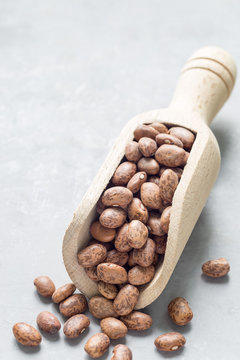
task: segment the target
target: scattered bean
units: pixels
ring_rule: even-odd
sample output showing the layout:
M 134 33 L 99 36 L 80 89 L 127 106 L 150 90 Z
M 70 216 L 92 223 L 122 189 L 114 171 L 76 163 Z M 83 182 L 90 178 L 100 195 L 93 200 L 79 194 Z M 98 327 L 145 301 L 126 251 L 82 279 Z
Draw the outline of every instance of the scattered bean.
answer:
M 225 276 L 230 270 L 230 266 L 228 262 L 225 258 L 219 258 L 219 259 L 207 261 L 202 266 L 202 270 L 204 274 L 210 277 L 217 278 Z
M 139 295 L 139 291 L 135 286 L 128 284 L 123 287 L 120 290 L 113 302 L 113 307 L 117 314 L 123 316 L 123 315 L 127 315 L 132 312 L 138 300 Z
M 113 307 L 113 302 L 110 300 L 102 296 L 95 296 L 91 298 L 88 304 L 90 313 L 96 318 L 98 319 L 102 319 L 108 317 L 118 317 L 118 315 L 115 311 Z
M 37 317 L 37 324 L 41 330 L 52 335 L 57 333 L 60 330 L 61 326 L 60 322 L 59 321 L 55 315 L 50 312 L 46 311 L 42 311 Z
M 134 311 L 129 314 L 125 316 L 121 316 L 120 318 L 122 322 L 126 325 L 129 330 L 142 331 L 149 329 L 152 325 L 152 320 L 151 316 L 142 312 L 136 311 Z
M 73 339 L 78 337 L 81 334 L 88 328 L 90 324 L 90 320 L 89 319 L 86 315 L 82 314 L 77 314 L 68 319 L 65 323 L 63 329 L 63 331 L 66 337 Z
M 188 303 L 185 299 L 181 297 L 177 297 L 170 302 L 168 306 L 168 312 L 171 318 L 176 324 L 181 326 L 185 325 L 191 321 L 193 317 L 193 314 L 191 309 Z
M 154 343 L 157 349 L 163 351 L 175 351 L 179 349 L 185 345 L 186 341 L 185 337 L 181 334 L 177 332 L 170 332 L 159 336 L 156 338 Z
M 84 295 L 82 294 L 74 294 L 66 299 L 60 303 L 59 309 L 62 315 L 66 317 L 70 317 L 84 312 L 87 310 L 87 301 Z
M 36 287 L 38 293 L 42 296 L 47 297 L 51 297 L 53 294 L 55 290 L 55 286 L 52 280 L 47 276 L 40 276 L 36 278 L 35 277 L 34 284 Z
M 55 291 L 52 296 L 52 299 L 54 303 L 59 303 L 68 297 L 73 294 L 76 289 L 75 285 L 71 283 L 69 283 L 64 285 L 63 285 L 56 290 Z
M 121 344 L 119 344 L 115 346 L 113 350 L 113 354 L 111 358 L 111 360 L 132 360 L 132 353 L 128 346 Z
M 108 350 L 110 343 L 109 337 L 105 334 L 101 333 L 97 333 L 88 339 L 87 343 L 85 344 L 84 349 L 88 354 L 90 357 L 94 358 L 98 358 L 100 357 Z
M 25 346 L 37 346 L 41 343 L 42 339 L 41 335 L 40 335 L 39 331 L 30 325 L 24 322 L 19 322 L 14 325 L 12 330 L 15 337 L 18 342 Z

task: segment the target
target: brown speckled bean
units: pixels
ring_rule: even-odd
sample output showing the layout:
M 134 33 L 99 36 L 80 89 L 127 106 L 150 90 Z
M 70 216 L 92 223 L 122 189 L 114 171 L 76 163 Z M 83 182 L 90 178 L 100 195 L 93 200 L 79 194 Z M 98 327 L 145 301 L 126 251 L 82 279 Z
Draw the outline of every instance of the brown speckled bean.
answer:
M 165 204 L 171 204 L 173 199 L 174 193 L 178 185 L 178 177 L 176 173 L 170 169 L 168 169 L 164 171 L 161 176 L 159 185 L 161 198 Z
M 170 332 L 159 336 L 156 338 L 154 343 L 157 349 L 163 351 L 175 351 L 181 348 L 186 342 L 186 341 L 185 337 L 181 334 L 177 332 Z
M 52 280 L 47 276 L 38 276 L 34 281 L 34 286 L 35 284 L 38 293 L 42 296 L 47 297 L 51 297 L 55 290 L 55 286 Z
M 107 263 L 102 263 L 97 266 L 97 273 L 99 280 L 101 280 L 107 283 L 114 284 L 122 284 L 126 282 L 127 282 L 127 273 L 125 269 L 121 266 L 115 264 Z
M 162 213 L 160 221 L 160 225 L 164 232 L 167 233 L 168 233 L 170 221 L 171 211 L 172 207 L 170 206 L 166 208 L 165 208 L 163 212 Z
M 141 200 L 137 198 L 133 198 L 133 199 L 128 208 L 128 216 L 130 221 L 134 220 L 138 220 L 142 222 L 142 223 L 146 223 L 148 220 L 148 211 L 146 207 L 143 204 Z
M 182 144 L 181 140 L 174 136 L 167 134 L 158 134 L 156 137 L 156 141 L 159 147 L 160 146 L 164 144 L 173 145 L 174 145 L 178 146 L 182 148 L 183 148 L 183 142 Z
M 179 167 L 171 168 L 165 166 L 161 166 L 161 167 L 159 174 L 160 178 L 162 174 L 165 170 L 170 169 L 176 173 L 178 177 L 178 179 L 180 179 L 182 175 L 183 171 L 183 169 Z
M 156 141 L 148 137 L 142 137 L 139 141 L 139 150 L 140 150 L 144 157 L 149 157 L 154 155 L 157 149 L 157 145 Z
M 119 339 L 125 337 L 126 334 L 128 330 L 125 324 L 121 321 L 117 319 L 112 317 L 107 317 L 109 318 L 102 319 L 100 323 L 100 325 L 102 332 L 106 334 L 110 339 Z
M 41 330 L 52 335 L 57 333 L 60 330 L 61 326 L 60 322 L 59 321 L 55 315 L 50 312 L 46 311 L 42 311 L 37 317 L 37 321 L 36 319 L 37 324 Z
M 127 235 L 129 224 L 125 223 L 127 224 L 122 225 L 118 231 L 116 236 L 114 244 L 116 249 L 121 252 L 129 252 L 132 248 L 129 244 L 127 240 Z
M 108 242 L 112 241 L 115 237 L 116 233 L 116 230 L 115 229 L 107 228 L 101 225 L 99 221 L 95 221 L 91 226 L 90 228 L 90 232 L 94 239 L 95 239 L 101 242 Z
M 54 303 L 59 303 L 68 297 L 73 294 L 76 289 L 75 285 L 71 283 L 69 283 L 64 285 L 63 285 L 57 289 L 55 291 L 52 296 L 52 299 Z
M 155 175 L 159 173 L 160 167 L 158 163 L 155 159 L 151 158 L 142 157 L 138 162 L 137 165 L 139 171 L 143 171 L 150 175 Z
M 91 298 L 88 304 L 90 313 L 96 318 L 98 319 L 102 319 L 108 317 L 118 317 L 118 315 L 115 311 L 113 307 L 113 302 L 110 300 L 102 296 L 95 296 Z
M 115 186 L 116 185 L 122 186 L 127 184 L 132 177 L 136 172 L 137 167 L 135 166 L 137 165 L 132 162 L 126 161 L 119 165 L 117 169 L 116 169 L 112 178 L 112 182 Z
M 166 133 L 167 135 L 168 131 L 168 128 L 163 124 L 157 121 L 156 121 L 152 123 L 151 122 L 150 126 L 157 130 L 160 133 Z
M 113 350 L 113 354 L 111 358 L 111 360 L 132 360 L 132 353 L 128 346 L 121 344 L 119 344 L 115 346 Z
M 94 267 L 89 268 L 85 268 L 85 271 L 89 278 L 94 281 L 98 281 L 97 273 L 97 269 L 95 265 Z
M 125 187 L 121 186 L 114 186 L 104 191 L 102 198 L 102 203 L 107 206 L 112 206 L 117 205 L 124 208 L 128 206 L 128 204 L 132 201 L 133 197 L 133 195 L 131 191 Z
M 188 303 L 185 299 L 181 297 L 177 297 L 170 302 L 168 306 L 168 311 L 169 315 L 174 322 L 178 325 L 181 325 L 179 326 L 185 325 L 191 321 L 193 317 L 193 314 L 191 309 Z
M 181 141 L 183 144 L 184 149 L 189 150 L 190 150 L 192 146 L 195 139 L 195 137 L 193 133 L 189 130 L 185 128 L 181 127 L 173 127 L 169 129 L 169 134 L 174 136 L 181 140 Z
M 217 278 L 225 276 L 230 270 L 230 266 L 228 262 L 225 258 L 221 258 L 214 260 L 210 260 L 206 262 L 202 265 L 202 270 L 204 274 L 205 275 L 206 275 L 213 278 Z
M 147 137 L 155 140 L 155 138 L 158 134 L 159 132 L 155 129 L 153 127 L 142 124 L 137 127 L 134 132 L 134 138 L 138 141 L 143 137 Z
M 131 313 L 137 303 L 139 295 L 139 291 L 135 286 L 128 284 L 121 288 L 121 289 L 116 297 L 113 302 L 113 305 L 114 309 L 117 313 L 117 314 L 122 316 Z
M 147 283 L 151 281 L 153 278 L 155 274 L 155 268 L 152 264 L 148 267 L 144 267 L 137 265 L 135 266 L 129 270 L 128 275 L 128 282 L 133 285 L 142 285 Z
M 82 294 L 74 294 L 66 299 L 60 303 L 59 309 L 62 315 L 66 317 L 70 317 L 84 312 L 87 310 L 87 301 L 84 295 Z
M 154 235 L 161 236 L 165 235 L 165 233 L 161 227 L 160 224 L 161 215 L 158 213 L 154 212 L 150 212 L 147 225 L 149 232 Z
M 126 145 L 125 150 L 125 155 L 128 161 L 136 163 L 142 156 L 141 152 L 140 152 L 138 143 L 135 141 L 131 141 Z
M 94 244 L 88 246 L 79 252 L 77 256 L 78 256 L 78 262 L 81 266 L 86 267 L 92 267 L 100 263 L 105 259 L 107 255 L 107 252 L 106 247 L 100 244 Z
M 135 193 L 139 191 L 142 184 L 147 181 L 147 176 L 146 172 L 142 171 L 143 172 L 137 172 L 130 180 L 127 185 L 127 188 L 133 193 Z
M 186 154 L 185 150 L 175 145 L 169 145 L 165 144 L 161 146 L 160 146 L 156 152 L 155 154 L 155 158 L 158 162 L 159 164 L 164 165 L 168 167 L 177 167 L 185 165 L 186 161 Z
M 156 266 L 158 263 L 159 259 L 159 255 L 155 252 L 154 257 L 152 264 L 152 265 Z
M 105 334 L 101 333 L 97 333 L 88 339 L 87 343 L 85 344 L 84 349 L 88 354 L 90 357 L 94 358 L 98 358 L 100 357 L 108 350 L 110 343 L 109 337 Z
M 111 263 L 116 264 L 122 266 L 123 266 L 127 263 L 128 259 L 128 253 L 126 252 L 120 252 L 115 249 L 108 251 L 106 259 L 103 261 L 106 263 Z
M 167 236 L 165 235 L 161 236 L 154 236 L 155 246 L 156 244 L 155 251 L 157 254 L 161 254 L 161 255 L 165 254 L 166 250 L 167 240 Z
M 99 281 L 97 285 L 98 286 L 98 290 L 101 294 L 102 295 L 106 298 L 112 300 L 117 296 L 118 290 L 117 286 L 113 284 L 109 284 L 102 281 Z
M 145 206 L 150 208 L 153 209 L 159 209 L 162 205 L 162 201 L 161 199 L 159 186 L 151 182 L 146 182 L 141 186 L 140 195 L 142 201 Z
M 142 312 L 136 311 L 134 311 L 129 314 L 125 316 L 120 317 L 121 321 L 126 325 L 129 330 L 142 331 L 149 329 L 152 325 L 152 320 L 151 316 Z
M 147 267 L 151 265 L 153 262 L 154 257 L 155 253 L 155 243 L 152 239 L 148 238 L 148 239 L 143 247 L 139 249 L 134 249 L 133 252 L 133 261 L 134 261 L 139 265 L 143 267 Z
M 132 220 L 129 225 L 128 229 L 127 238 L 128 242 L 132 248 L 140 248 L 146 243 L 148 236 L 148 230 L 147 228 L 141 221 L 137 220 Z
M 63 329 L 63 331 L 66 337 L 73 339 L 76 338 L 81 334 L 88 328 L 90 324 L 90 320 L 89 319 L 86 315 L 82 314 L 77 314 L 68 319 L 65 323 Z
M 127 213 L 121 208 L 119 207 L 109 207 L 103 211 L 99 218 L 100 223 L 105 227 L 113 229 L 114 228 L 120 227 L 126 220 Z
M 39 331 L 30 325 L 24 322 L 19 322 L 14 325 L 12 329 L 15 337 L 18 342 L 25 346 L 29 346 L 33 347 L 37 346 L 41 343 L 42 339 L 41 335 L 40 335 Z

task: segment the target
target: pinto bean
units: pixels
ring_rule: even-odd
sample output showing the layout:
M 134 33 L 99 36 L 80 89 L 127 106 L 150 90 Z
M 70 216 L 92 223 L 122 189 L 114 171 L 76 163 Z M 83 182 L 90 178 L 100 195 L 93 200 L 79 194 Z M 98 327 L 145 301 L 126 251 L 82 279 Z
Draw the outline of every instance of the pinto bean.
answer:
M 147 283 L 151 281 L 153 278 L 155 274 L 155 268 L 152 264 L 148 267 L 144 267 L 137 265 L 135 266 L 129 270 L 128 275 L 128 280 L 130 284 L 135 285 L 142 285 Z
M 138 141 L 143 137 L 147 137 L 155 140 L 155 138 L 158 134 L 159 132 L 157 130 L 150 126 L 142 124 L 137 127 L 134 132 L 134 138 Z
M 173 127 L 169 129 L 169 134 L 174 136 L 181 140 L 181 141 L 183 144 L 184 149 L 189 150 L 190 150 L 192 146 L 195 139 L 195 137 L 193 133 L 189 130 L 185 128 L 181 127 Z
M 128 284 L 121 288 L 120 290 L 113 302 L 113 307 L 117 314 L 122 316 L 123 315 L 127 315 L 132 312 L 132 311 L 137 303 L 139 296 L 139 291 L 135 286 Z
M 128 216 L 130 221 L 134 220 L 138 220 L 142 222 L 142 223 L 146 223 L 148 220 L 148 211 L 146 207 L 143 204 L 141 200 L 137 198 L 133 198 L 133 199 L 128 208 Z
M 152 320 L 151 316 L 142 312 L 136 311 L 134 311 L 129 314 L 124 316 L 122 316 L 120 317 L 121 321 L 126 325 L 129 330 L 142 331 L 149 329 L 152 325 Z
M 150 208 L 153 209 L 159 209 L 162 205 L 159 186 L 151 182 L 146 182 L 141 186 L 140 195 L 142 201 L 145 206 Z
M 185 150 L 175 145 L 169 145 L 165 144 L 161 146 L 160 146 L 156 152 L 155 154 L 155 158 L 159 164 L 164 165 L 168 167 L 177 167 L 182 166 L 186 164 L 186 154 Z
M 128 161 L 137 163 L 142 156 L 142 155 L 139 149 L 139 144 L 135 141 L 131 141 L 126 145 L 125 150 L 125 155 Z
M 165 204 L 171 204 L 176 189 L 178 185 L 178 177 L 176 173 L 170 169 L 168 169 L 164 171 L 161 176 L 159 185 L 161 198 Z
M 160 167 L 158 163 L 155 159 L 151 158 L 143 157 L 138 161 L 137 166 L 139 170 L 139 171 L 143 171 L 150 175 L 155 175 L 159 173 Z
M 97 271 L 98 279 L 111 284 L 121 284 L 127 282 L 127 273 L 125 269 L 121 266 L 115 264 L 109 263 L 102 263 L 97 266 Z
M 142 184 L 147 181 L 147 176 L 146 172 L 142 171 L 143 172 L 137 172 L 130 180 L 127 185 L 127 188 L 133 193 L 135 193 L 139 191 Z M 132 199 L 131 200 L 132 202 Z
M 125 223 L 127 224 L 122 225 L 119 229 L 116 236 L 114 244 L 116 249 L 121 252 L 129 252 L 132 248 L 129 244 L 127 240 L 127 236 L 129 224 Z
M 151 265 L 153 262 L 154 257 L 155 253 L 155 243 L 152 239 L 148 238 L 148 239 L 143 247 L 139 249 L 134 249 L 133 252 L 133 261 L 134 261 L 139 265 L 143 267 L 147 267 Z
M 168 233 L 170 221 L 171 211 L 172 207 L 170 206 L 166 208 L 165 208 L 163 212 L 162 213 L 160 221 L 160 225 L 164 232 L 167 233 Z
M 110 207 L 106 209 L 105 209 L 100 216 L 99 220 L 102 226 L 113 229 L 121 226 L 126 220 L 127 213 L 121 208 L 119 207 Z
M 136 164 L 135 164 L 132 162 L 127 161 L 120 164 L 115 171 L 113 176 L 112 179 L 112 183 L 115 185 L 122 186 L 127 184 L 132 177 L 136 172 Z
M 110 206 L 117 205 L 124 208 L 127 207 L 132 200 L 133 199 L 133 195 L 132 191 L 131 191 L 125 187 L 121 186 L 115 186 L 105 190 L 105 191 L 102 196 L 102 203 L 106 206 Z
M 113 307 L 113 302 L 110 300 L 102 296 L 95 296 L 90 299 L 88 304 L 90 313 L 96 318 L 98 319 L 102 319 L 108 317 L 118 317 L 118 315 L 115 311 Z
M 78 263 L 82 266 L 86 268 L 95 266 L 100 263 L 105 259 L 107 255 L 107 251 L 105 247 L 103 245 L 99 244 L 95 244 L 88 246 L 79 252 L 77 256 L 78 256 Z
M 95 239 L 101 242 L 108 242 L 112 241 L 115 237 L 116 233 L 116 230 L 114 229 L 108 228 L 101 225 L 99 221 L 95 221 L 91 226 L 90 228 L 90 232 L 94 239 Z
M 154 155 L 157 149 L 157 145 L 156 141 L 148 137 L 142 137 L 139 141 L 139 149 L 143 155 L 143 156 L 148 157 Z
M 148 230 L 147 228 L 141 221 L 137 220 L 132 220 L 129 225 L 128 229 L 127 238 L 129 245 L 134 248 L 140 248 L 144 245 L 147 240 L 148 236 Z

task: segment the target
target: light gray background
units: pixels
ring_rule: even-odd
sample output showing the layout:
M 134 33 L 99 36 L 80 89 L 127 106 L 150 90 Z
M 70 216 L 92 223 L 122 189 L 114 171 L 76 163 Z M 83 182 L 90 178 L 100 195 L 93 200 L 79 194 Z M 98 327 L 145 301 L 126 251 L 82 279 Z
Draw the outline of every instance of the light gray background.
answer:
M 126 122 L 138 113 L 168 105 L 181 67 L 194 50 L 206 45 L 219 45 L 230 51 L 240 67 L 240 20 L 240 4 L 237 0 L 167 1 L 142 0 L 126 1 L 104 0 L 100 1 L 64 0 L 0 0 L 0 107 L 1 149 L 0 153 L 1 229 L 0 267 L 1 275 L 0 357 L 4 360 L 20 359 L 88 359 L 82 348 L 88 337 L 99 330 L 97 322 L 93 320 L 89 331 L 75 341 L 65 340 L 61 331 L 60 338 L 48 338 L 44 335 L 40 349 L 25 349 L 16 343 L 10 328 L 15 322 L 24 321 L 34 325 L 37 314 L 44 309 L 58 314 L 56 306 L 39 298 L 33 287 L 33 279 L 40 274 L 49 274 L 58 286 L 69 280 L 62 261 L 61 250 L 62 238 L 74 211 L 117 135 Z M 219 142 L 222 154 L 222 166 L 220 175 L 181 259 L 164 293 L 154 304 L 145 310 L 153 316 L 154 324 L 150 330 L 142 334 L 129 333 L 125 341 L 131 348 L 136 360 L 169 358 L 212 360 L 239 359 L 240 312 L 239 307 L 239 254 L 240 250 L 239 191 L 240 130 L 239 115 L 239 82 L 229 101 L 214 121 L 212 128 Z M 189 325 L 180 329 L 187 339 L 187 346 L 176 354 L 164 354 L 156 351 L 153 344 L 155 337 L 166 331 L 179 330 L 169 319 L 166 312 L 168 302 L 175 296 L 182 296 L 188 299 L 194 312 L 194 319 Z M 209 280 L 201 276 L 201 264 L 210 258 L 222 257 L 227 257 L 231 265 L 230 275 L 220 280 Z M 111 347 L 104 359 L 110 359 Z

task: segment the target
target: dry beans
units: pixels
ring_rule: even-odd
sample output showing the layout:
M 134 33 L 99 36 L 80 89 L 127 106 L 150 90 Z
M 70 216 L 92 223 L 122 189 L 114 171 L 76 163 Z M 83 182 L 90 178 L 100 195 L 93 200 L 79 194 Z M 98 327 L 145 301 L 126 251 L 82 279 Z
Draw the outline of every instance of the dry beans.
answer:
M 40 276 L 36 278 L 35 277 L 34 284 L 36 287 L 38 293 L 42 296 L 47 297 L 51 297 L 53 294 L 55 290 L 55 286 L 52 280 L 47 276 Z
M 129 205 L 128 208 L 128 217 L 130 221 L 134 220 L 138 220 L 145 224 L 148 220 L 148 211 L 146 207 L 144 206 L 142 202 L 139 198 L 135 197 Z
M 125 316 L 121 316 L 120 318 L 122 322 L 126 325 L 129 330 L 141 331 L 149 329 L 152 325 L 152 320 L 151 316 L 142 312 L 136 311 L 134 311 L 129 314 Z
M 137 220 L 132 220 L 129 225 L 128 230 L 127 236 L 127 240 L 129 244 L 132 248 L 140 248 L 146 243 L 148 236 L 148 230 L 147 228 L 141 221 Z
M 82 294 L 76 294 L 69 297 L 60 303 L 59 309 L 62 315 L 66 317 L 71 317 L 71 316 L 85 312 L 87 309 L 87 301 L 84 295 Z
M 121 288 L 121 289 L 116 297 L 113 302 L 113 306 L 118 315 L 127 315 L 132 312 L 138 300 L 139 295 L 139 291 L 136 287 L 129 284 L 128 284 Z
M 18 342 L 25 346 L 29 346 L 33 347 L 37 346 L 41 343 L 42 339 L 41 335 L 40 335 L 39 331 L 30 325 L 24 322 L 19 322 L 14 325 L 12 329 L 15 337 Z
M 191 321 L 193 317 L 193 314 L 191 309 L 188 303 L 185 299 L 181 297 L 177 297 L 170 302 L 168 306 L 168 311 L 169 315 L 174 322 L 178 325 L 185 325 Z
M 112 241 L 115 237 L 116 233 L 116 230 L 114 229 L 107 228 L 101 225 L 99 221 L 97 221 L 93 223 L 90 228 L 90 232 L 93 238 L 101 242 L 108 242 Z
M 107 254 L 107 250 L 106 249 L 103 245 L 99 244 L 93 244 L 80 251 L 78 254 L 78 263 L 83 267 L 87 268 L 95 266 L 102 262 L 106 258 Z
M 225 276 L 230 270 L 230 266 L 228 262 L 225 258 L 218 258 L 220 259 L 212 260 L 208 261 L 202 265 L 202 270 L 205 275 L 213 278 L 217 278 Z
M 107 317 L 109 318 L 102 319 L 100 323 L 101 328 L 102 332 L 106 334 L 110 339 L 118 339 L 123 338 L 126 334 L 128 330 L 125 324 L 121 321 L 117 319 L 112 317 Z
M 128 346 L 121 344 L 119 344 L 115 346 L 113 350 L 113 354 L 111 358 L 111 360 L 132 360 L 132 353 Z
M 177 332 L 169 332 L 171 333 L 166 333 L 157 337 L 154 343 L 157 349 L 163 351 L 175 351 L 179 349 L 183 346 L 185 345 L 186 341 L 185 337 L 181 334 Z
M 125 150 L 125 155 L 128 161 L 137 163 L 138 161 L 142 156 L 142 155 L 139 149 L 139 145 L 138 142 L 134 141 L 131 141 L 126 145 Z
M 76 289 L 75 285 L 71 283 L 67 284 L 66 284 L 60 287 L 56 290 L 55 291 L 52 296 L 52 299 L 54 303 L 59 303 L 68 297 L 73 294 Z
M 63 331 L 66 337 L 71 338 L 71 339 L 76 338 L 86 330 L 86 328 L 88 328 L 90 324 L 90 320 L 89 319 L 86 315 L 82 314 L 78 314 L 73 316 L 65 322 L 63 329 Z
M 90 357 L 94 358 L 98 358 L 102 356 L 107 350 L 110 344 L 110 342 L 109 337 L 105 334 L 101 333 L 97 333 L 88 339 L 87 343 L 85 344 L 84 349 L 88 354 Z
M 91 298 L 88 304 L 90 313 L 95 317 L 99 319 L 102 319 L 108 317 L 118 317 L 118 315 L 115 311 L 113 307 L 113 302 L 110 300 L 102 296 L 95 296 Z
M 114 318 L 121 316 L 127 327 L 137 330 L 144 330 L 151 326 L 152 320 L 149 315 L 133 310 L 137 303 L 141 286 L 150 283 L 154 277 L 155 272 L 163 260 L 166 249 L 174 195 L 182 175 L 196 136 L 189 130 L 175 126 L 171 127 L 155 120 L 151 124 L 141 124 L 133 131 L 134 139 L 125 145 L 125 156 L 117 167 L 111 179 L 99 199 L 96 208 L 96 217 L 90 228 L 91 239 L 85 249 L 81 249 L 77 254 L 79 265 L 84 268 L 87 275 L 90 279 L 96 282 L 96 286 L 101 296 L 93 296 L 89 302 L 89 310 L 97 319 L 105 319 L 102 323 L 102 328 L 109 337 L 113 336 L 115 324 L 121 323 Z M 169 314 L 176 323 L 181 324 L 189 321 L 191 309 L 187 304 L 181 305 L 182 313 L 174 310 L 178 303 L 174 306 Z M 210 276 L 220 276 L 228 271 L 226 265 L 221 265 L 222 269 L 215 271 L 216 265 L 212 262 L 203 265 L 203 272 Z M 126 359 L 120 355 L 120 347 L 115 349 L 112 358 L 114 360 L 129 360 L 129 354 L 126 349 Z M 60 309 L 71 300 L 62 301 Z M 100 356 L 97 350 L 95 356 Z M 217 260 L 218 264 L 223 260 Z
M 39 314 L 37 317 L 37 323 L 39 328 L 45 332 L 46 332 L 50 334 L 55 334 L 60 330 L 61 326 L 60 322 L 59 321 L 56 316 L 51 313 L 47 311 L 44 311 L 40 313 Z
M 98 287 L 99 292 L 106 298 L 112 300 L 117 296 L 118 290 L 117 286 L 113 284 L 106 283 L 102 281 L 99 281 L 97 285 Z

